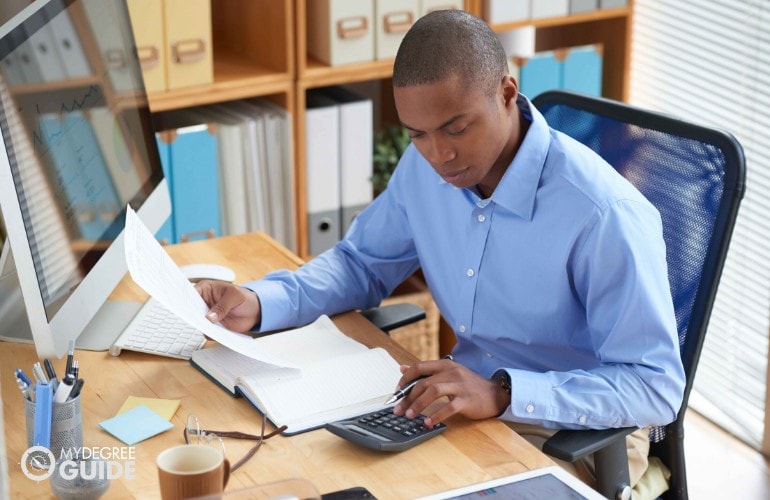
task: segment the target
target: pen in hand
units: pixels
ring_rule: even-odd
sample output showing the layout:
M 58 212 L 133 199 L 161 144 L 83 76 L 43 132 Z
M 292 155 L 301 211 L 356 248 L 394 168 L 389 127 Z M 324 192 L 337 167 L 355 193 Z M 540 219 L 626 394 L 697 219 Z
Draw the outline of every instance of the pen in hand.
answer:
M 423 375 L 413 380 L 407 384 L 402 388 L 396 391 L 392 396 L 385 404 L 387 405 L 395 402 L 409 394 L 409 393 L 419 380 L 429 377 L 427 375 Z

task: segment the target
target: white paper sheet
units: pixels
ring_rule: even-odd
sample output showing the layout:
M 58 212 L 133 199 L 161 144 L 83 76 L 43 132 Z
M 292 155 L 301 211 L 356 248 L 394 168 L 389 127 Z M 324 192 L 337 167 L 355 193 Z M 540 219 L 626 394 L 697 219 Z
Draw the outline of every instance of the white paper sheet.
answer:
M 222 345 L 249 357 L 278 366 L 296 368 L 296 366 L 265 350 L 249 336 L 231 331 L 218 324 L 213 324 L 205 318 L 208 307 L 194 287 L 150 232 L 132 208 L 128 205 L 124 237 L 126 260 L 131 277 L 141 288 L 168 309 L 187 323 Z

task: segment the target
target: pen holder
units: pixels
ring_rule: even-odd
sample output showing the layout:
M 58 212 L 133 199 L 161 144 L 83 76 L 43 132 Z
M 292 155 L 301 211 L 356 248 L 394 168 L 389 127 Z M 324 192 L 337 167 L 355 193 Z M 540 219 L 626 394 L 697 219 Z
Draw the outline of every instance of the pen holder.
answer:
M 53 403 L 52 409 L 51 435 L 49 448 L 58 462 L 63 450 L 65 454 L 73 454 L 80 453 L 83 442 L 81 406 L 81 400 L 79 395 L 71 400 L 63 403 Z M 27 443 L 28 447 L 33 447 L 35 412 L 35 403 L 25 399 L 25 414 Z

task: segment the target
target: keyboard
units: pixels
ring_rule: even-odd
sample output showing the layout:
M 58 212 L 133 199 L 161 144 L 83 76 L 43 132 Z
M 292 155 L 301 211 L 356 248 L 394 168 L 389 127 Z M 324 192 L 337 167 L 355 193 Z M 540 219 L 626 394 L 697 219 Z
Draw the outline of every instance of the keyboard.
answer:
M 150 298 L 143 305 L 115 342 L 110 348 L 110 354 L 117 357 L 123 349 L 181 359 L 189 359 L 194 351 L 200 349 L 206 342 L 205 336 L 172 313 L 156 300 Z
M 345 439 L 367 448 L 382 451 L 401 451 L 407 449 L 435 436 L 446 430 L 446 424 L 440 423 L 430 428 L 423 425 L 424 415 L 419 415 L 413 419 L 394 415 L 392 407 L 365 414 L 351 419 L 331 423 L 324 425 L 327 430 Z

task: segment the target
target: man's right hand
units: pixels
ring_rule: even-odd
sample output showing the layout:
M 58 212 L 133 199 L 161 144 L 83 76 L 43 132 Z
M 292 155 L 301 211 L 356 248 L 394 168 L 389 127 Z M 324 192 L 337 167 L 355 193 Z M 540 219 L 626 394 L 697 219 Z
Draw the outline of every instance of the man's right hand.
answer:
M 195 284 L 196 289 L 209 307 L 209 311 L 206 316 L 212 323 L 220 323 L 229 330 L 239 332 L 247 332 L 251 330 L 261 322 L 261 306 L 257 295 L 252 291 L 246 288 L 221 281 L 203 280 Z

